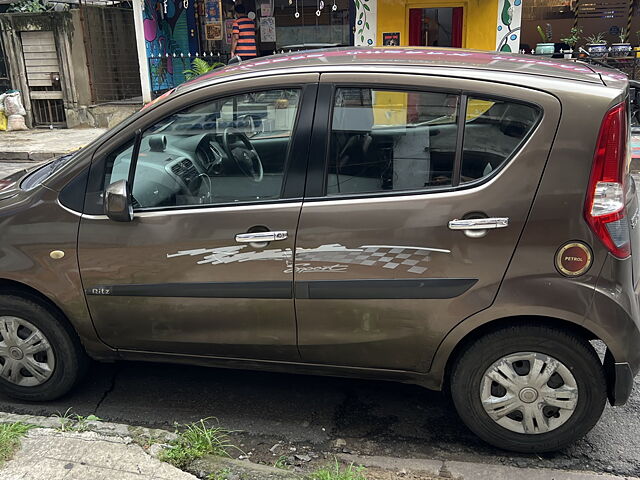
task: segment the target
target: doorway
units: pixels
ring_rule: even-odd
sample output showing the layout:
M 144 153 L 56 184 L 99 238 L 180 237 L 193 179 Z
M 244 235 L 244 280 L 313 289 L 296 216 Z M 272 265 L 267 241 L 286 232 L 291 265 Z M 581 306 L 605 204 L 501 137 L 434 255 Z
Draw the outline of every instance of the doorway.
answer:
M 462 48 L 463 15 L 463 7 L 435 7 L 433 8 L 413 8 L 409 9 L 409 46 L 432 46 Z

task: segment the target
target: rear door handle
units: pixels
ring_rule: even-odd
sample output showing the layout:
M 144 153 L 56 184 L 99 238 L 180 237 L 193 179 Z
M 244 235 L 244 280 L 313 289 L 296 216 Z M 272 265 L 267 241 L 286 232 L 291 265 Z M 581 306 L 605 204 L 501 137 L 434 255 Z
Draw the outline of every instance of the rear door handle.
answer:
M 237 234 L 235 237 L 236 242 L 241 243 L 262 243 L 267 242 L 284 240 L 288 238 L 288 231 L 268 231 L 266 232 L 254 232 L 241 234 Z
M 509 217 L 494 217 L 492 218 L 464 219 L 456 219 L 449 221 L 448 227 L 452 230 L 482 230 L 504 228 L 508 226 L 509 222 Z

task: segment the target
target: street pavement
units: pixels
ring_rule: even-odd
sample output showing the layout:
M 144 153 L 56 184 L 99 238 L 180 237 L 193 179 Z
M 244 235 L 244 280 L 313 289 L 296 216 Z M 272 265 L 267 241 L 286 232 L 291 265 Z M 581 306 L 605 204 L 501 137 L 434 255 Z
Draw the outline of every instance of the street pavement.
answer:
M 104 133 L 106 129 L 89 128 L 85 129 L 35 129 L 24 131 L 0 132 L 0 160 L 12 162 L 17 161 L 41 161 L 56 157 L 83 147 Z
M 93 432 L 62 432 L 51 429 L 32 429 L 21 441 L 21 447 L 12 460 L 0 469 L 0 477 L 6 480 L 128 480 L 197 480 L 197 477 L 182 471 L 149 455 L 141 446 L 134 443 L 128 438 L 100 435 Z
M 364 454 L 474 462 L 523 467 L 537 467 L 585 470 L 640 477 L 640 386 L 637 381 L 633 396 L 627 405 L 615 408 L 607 407 L 599 424 L 582 440 L 561 452 L 541 455 L 523 455 L 506 452 L 491 447 L 479 440 L 463 426 L 447 396 L 415 386 L 382 382 L 240 371 L 175 365 L 130 363 L 94 364 L 85 381 L 70 394 L 56 401 L 39 404 L 19 402 L 0 396 L 0 411 L 46 415 L 65 412 L 69 408 L 79 415 L 94 414 L 105 420 L 144 426 L 171 428 L 175 422 L 183 424 L 214 416 L 224 428 L 243 431 L 248 443 L 263 443 L 269 448 L 280 439 L 310 446 L 316 451 L 329 449 L 336 438 L 344 439 L 349 447 Z

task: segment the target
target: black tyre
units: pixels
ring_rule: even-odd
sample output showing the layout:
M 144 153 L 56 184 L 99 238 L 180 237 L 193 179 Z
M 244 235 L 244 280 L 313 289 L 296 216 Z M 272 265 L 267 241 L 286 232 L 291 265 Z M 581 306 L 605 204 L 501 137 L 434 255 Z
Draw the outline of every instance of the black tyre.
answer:
M 477 340 L 459 356 L 453 365 L 451 379 L 451 393 L 457 412 L 469 429 L 487 442 L 497 447 L 518 452 L 543 452 L 561 449 L 585 435 L 600 419 L 606 400 L 606 381 L 602 365 L 592 346 L 585 339 L 564 330 L 543 326 L 527 324 L 500 329 Z
M 75 333 L 62 319 L 48 311 L 46 307 L 30 299 L 12 295 L 0 295 L 0 391 L 14 398 L 31 401 L 41 401 L 52 400 L 65 394 L 78 382 L 86 370 L 88 360 Z

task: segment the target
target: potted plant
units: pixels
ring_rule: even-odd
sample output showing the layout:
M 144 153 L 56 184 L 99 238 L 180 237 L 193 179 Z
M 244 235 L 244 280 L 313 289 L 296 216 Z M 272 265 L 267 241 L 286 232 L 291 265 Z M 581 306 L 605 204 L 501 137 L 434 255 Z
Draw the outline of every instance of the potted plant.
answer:
M 612 44 L 611 49 L 611 55 L 617 57 L 622 57 L 629 56 L 632 49 L 631 43 L 626 40 L 628 35 L 624 28 L 622 28 L 618 37 L 621 43 L 616 43 Z
M 223 63 L 217 62 L 210 64 L 205 60 L 201 58 L 195 58 L 192 62 L 190 69 L 186 69 L 183 73 L 186 80 L 190 80 L 207 73 L 211 71 L 224 65 Z
M 598 32 L 600 33 L 586 37 L 587 44 L 587 48 L 589 53 L 592 57 L 603 57 L 607 55 L 607 43 L 604 37 L 606 33 L 602 32 Z
M 541 43 L 536 44 L 535 54 L 540 55 L 552 55 L 555 51 L 555 44 L 550 42 L 548 36 L 544 31 L 541 26 L 537 25 L 537 31 L 542 41 Z
M 581 27 L 572 27 L 569 36 L 559 39 L 564 43 L 568 45 L 573 52 L 576 46 L 580 40 L 583 30 Z M 571 52 L 569 53 L 565 53 L 565 58 L 571 58 Z

